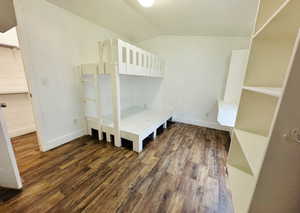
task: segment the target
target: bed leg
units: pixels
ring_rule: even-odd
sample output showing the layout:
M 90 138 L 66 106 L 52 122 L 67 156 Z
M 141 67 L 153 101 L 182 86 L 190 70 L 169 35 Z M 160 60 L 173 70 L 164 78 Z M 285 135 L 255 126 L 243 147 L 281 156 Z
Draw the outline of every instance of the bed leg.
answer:
M 153 133 L 153 140 L 155 140 L 157 136 L 157 131 L 156 129 Z
M 142 152 L 143 148 L 143 141 L 140 139 L 133 141 L 133 149 L 134 151 L 139 153 Z
M 163 125 L 163 128 L 166 129 L 167 127 L 167 123 L 166 121 Z
M 102 141 L 103 139 L 103 134 L 101 130 L 98 130 L 98 135 L 99 141 Z
M 111 134 L 107 132 L 106 135 L 107 142 L 111 142 Z
M 117 147 L 121 147 L 122 146 L 121 142 L 121 138 L 119 134 L 114 134 L 114 145 Z
M 92 128 L 88 127 L 87 130 L 87 134 L 91 136 L 92 134 Z

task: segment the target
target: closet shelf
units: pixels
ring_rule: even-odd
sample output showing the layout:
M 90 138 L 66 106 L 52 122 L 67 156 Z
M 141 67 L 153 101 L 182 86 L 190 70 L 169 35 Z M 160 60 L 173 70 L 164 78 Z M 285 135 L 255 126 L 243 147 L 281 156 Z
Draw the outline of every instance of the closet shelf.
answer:
M 8 44 L 2 43 L 0 43 L 0 46 L 8 48 L 19 49 L 19 47 L 15 45 Z
M 219 101 L 218 104 L 218 117 L 217 119 L 220 124 L 224 126 L 233 127 L 234 127 L 237 115 L 238 108 L 237 104 L 231 103 L 227 103 L 223 101 Z
M 264 24 L 266 24 L 269 19 L 278 11 L 281 6 L 289 0 L 277 0 L 273 1 L 265 0 L 260 0 L 259 9 L 257 16 L 256 25 L 254 30 L 256 31 L 254 33 L 258 31 Z
M 300 1 L 294 0 L 286 0 L 279 8 L 266 22 L 253 36 L 253 39 L 260 38 L 260 39 L 271 38 L 277 38 L 281 39 L 287 37 L 291 37 L 297 34 L 297 32 L 299 29 L 299 22 L 295 21 L 300 19 L 300 15 L 298 11 L 298 9 L 300 6 Z
M 248 210 L 251 200 L 255 187 L 255 180 L 252 176 L 245 172 L 239 169 L 229 165 L 227 165 L 229 181 L 229 185 L 231 189 L 232 195 L 232 199 L 235 209 L 241 210 L 238 212 L 248 212 Z
M 238 129 L 234 129 L 234 134 L 235 134 L 244 154 L 251 168 L 253 174 L 255 178 L 257 178 L 259 174 L 261 166 L 268 144 L 268 138 L 263 136 L 244 131 Z
M 25 94 L 30 92 L 27 90 L 1 90 L 0 93 L 0 95 L 15 94 Z
M 255 92 L 264 94 L 276 97 L 280 97 L 282 93 L 282 88 L 265 87 L 254 87 L 244 86 L 243 89 L 246 90 Z

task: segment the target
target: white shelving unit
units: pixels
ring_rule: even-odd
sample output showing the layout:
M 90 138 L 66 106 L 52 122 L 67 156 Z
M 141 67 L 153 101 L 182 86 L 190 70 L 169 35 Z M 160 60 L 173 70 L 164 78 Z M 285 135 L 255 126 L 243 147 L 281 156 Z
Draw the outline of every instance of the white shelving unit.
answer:
M 143 140 L 153 134 L 154 139 L 156 136 L 156 131 L 160 126 L 167 127 L 167 121 L 172 118 L 172 110 L 166 110 L 150 109 L 143 107 L 138 107 L 134 106 L 121 110 L 120 97 L 120 75 L 125 75 L 140 76 L 156 78 L 163 78 L 165 65 L 163 60 L 151 53 L 144 50 L 119 39 L 107 40 L 103 42 L 99 42 L 99 62 L 92 64 L 82 64 L 79 68 L 81 75 L 80 79 L 82 84 L 92 84 L 96 92 L 95 98 L 88 97 L 84 97 L 83 85 L 81 88 L 81 94 L 84 105 L 94 105 L 96 109 L 96 115 L 86 117 L 88 133 L 91 134 L 92 129 L 98 130 L 99 134 L 99 139 L 103 139 L 104 132 L 108 141 L 111 141 L 111 136 L 113 136 L 115 146 L 120 147 L 122 138 L 132 141 L 134 151 L 139 152 L 143 151 Z M 101 111 L 100 84 L 99 75 L 110 75 L 112 80 L 112 109 L 111 115 L 104 115 Z M 89 80 L 84 76 L 94 76 Z
M 271 205 L 271 196 L 293 196 L 293 192 L 287 187 L 277 194 L 276 189 L 276 181 L 285 181 L 278 178 L 278 171 L 281 166 L 275 163 L 277 158 L 282 160 L 281 165 L 288 165 L 288 154 L 280 152 L 284 149 L 287 149 L 279 136 L 282 133 L 280 128 L 288 124 L 283 125 L 283 114 L 287 117 L 293 112 L 297 120 L 296 111 L 292 111 L 296 105 L 283 100 L 292 98 L 292 96 L 286 92 L 286 88 L 292 85 L 291 75 L 295 75 L 299 68 L 297 60 L 299 61 L 299 52 L 300 1 L 296 0 L 261 0 L 260 3 L 255 27 L 252 39 L 250 55 L 237 116 L 236 124 L 232 134 L 232 138 L 230 150 L 228 158 L 228 166 L 229 180 L 232 193 L 234 207 L 236 213 L 259 212 L 284 212 L 275 210 L 276 202 Z M 273 167 L 276 178 L 272 178 L 269 172 Z M 288 103 L 291 111 L 283 112 Z M 268 182 L 274 181 L 273 188 Z M 281 157 L 281 154 L 286 156 L 283 161 Z M 274 146 L 282 146 L 281 150 Z M 283 201 L 279 205 L 284 206 Z
M 236 129 L 235 129 L 232 136 L 232 146 L 236 146 L 237 147 L 235 148 L 240 150 L 235 150 L 236 151 L 243 156 L 246 164 L 242 165 L 236 164 L 237 163 L 240 156 L 238 155 L 237 154 L 238 159 L 230 158 L 236 155 L 234 154 L 236 153 L 230 153 L 229 163 L 243 170 L 244 170 L 249 173 L 255 177 L 257 177 L 259 173 L 264 155 L 268 144 L 268 138 L 263 136 Z M 235 151 L 234 150 L 232 147 L 231 152 Z

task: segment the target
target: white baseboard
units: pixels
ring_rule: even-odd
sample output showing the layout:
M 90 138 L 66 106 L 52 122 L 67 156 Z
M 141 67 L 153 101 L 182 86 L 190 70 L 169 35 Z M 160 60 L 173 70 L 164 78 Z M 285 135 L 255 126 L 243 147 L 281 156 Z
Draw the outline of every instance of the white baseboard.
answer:
M 216 122 L 212 122 L 201 120 L 197 120 L 181 119 L 175 119 L 175 121 L 184 123 L 186 124 L 190 124 L 198 126 L 203 127 L 219 130 L 225 131 L 229 131 L 230 133 L 231 129 L 232 128 L 225 127 L 221 125 Z
M 45 143 L 48 145 L 41 145 L 41 151 L 45 152 L 55 148 L 69 142 L 78 138 L 86 134 L 84 129 L 81 129 L 70 133 L 56 138 Z
M 20 136 L 23 135 L 34 132 L 36 131 L 36 127 L 33 125 L 31 126 L 30 126 L 18 129 L 9 130 L 8 133 L 11 138 L 14 137 Z

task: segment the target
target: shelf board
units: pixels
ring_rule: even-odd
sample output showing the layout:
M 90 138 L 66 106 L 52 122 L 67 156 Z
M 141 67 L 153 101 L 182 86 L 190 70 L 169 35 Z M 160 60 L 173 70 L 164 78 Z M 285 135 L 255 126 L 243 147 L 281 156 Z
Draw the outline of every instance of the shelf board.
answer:
M 255 187 L 255 180 L 252 176 L 245 172 L 239 169 L 229 165 L 227 166 L 228 170 L 229 184 L 232 194 L 232 199 L 235 212 L 239 213 L 248 212 L 248 210 Z
M 234 127 L 237 115 L 238 107 L 236 104 L 232 103 L 226 103 L 223 101 L 219 101 L 218 104 L 218 117 L 217 119 L 220 124 L 224 126 L 233 127 Z
M 244 154 L 251 168 L 252 172 L 255 177 L 257 177 L 260 171 L 261 166 L 264 159 L 265 154 L 268 144 L 268 138 L 266 137 L 255 134 L 248 132 L 236 129 L 234 129 L 234 133 L 236 136 Z
M 243 89 L 250 91 L 256 92 L 272 96 L 279 97 L 281 96 L 282 92 L 282 88 L 266 87 L 254 87 L 244 86 Z
M 258 16 L 256 22 L 255 30 L 259 30 L 269 19 L 285 2 L 290 1 L 288 0 L 271 0 L 273 1 L 265 0 L 261 0 L 259 6 L 259 11 Z
M 300 25 L 298 21 L 296 21 L 300 19 L 300 14 L 298 10 L 300 6 L 300 1 L 294 0 L 286 0 L 280 7 L 266 22 L 253 36 L 253 39 L 260 38 L 279 38 L 281 39 L 287 36 L 290 37 L 294 35 L 296 36 L 297 33 L 299 29 Z
M 15 45 L 8 44 L 2 43 L 0 43 L 0 47 L 4 47 L 9 48 L 19 49 L 19 47 Z
M 2 95 L 15 94 L 25 94 L 30 92 L 27 90 L 0 90 L 0 94 Z

